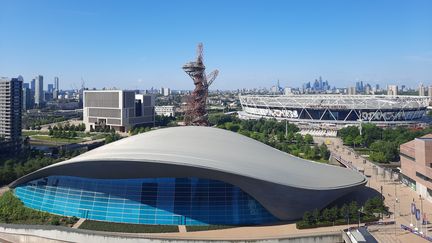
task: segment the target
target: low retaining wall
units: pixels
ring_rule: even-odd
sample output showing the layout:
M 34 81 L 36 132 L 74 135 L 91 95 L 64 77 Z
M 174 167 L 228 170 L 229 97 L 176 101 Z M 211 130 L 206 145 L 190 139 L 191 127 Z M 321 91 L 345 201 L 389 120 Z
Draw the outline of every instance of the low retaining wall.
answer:
M 63 227 L 27 225 L 18 225 L 0 224 L 0 239 L 13 242 L 47 242 L 51 243 L 64 242 L 93 242 L 116 243 L 133 243 L 142 242 L 161 243 L 166 242 L 185 243 L 189 242 L 194 243 L 210 241 L 215 243 L 243 242 L 272 243 L 274 242 L 295 243 L 328 243 L 343 242 L 342 233 L 338 231 L 325 233 L 319 233 L 319 235 L 310 234 L 306 235 L 284 236 L 280 238 L 252 239 L 234 239 L 230 240 L 222 239 L 208 239 L 204 240 L 196 237 L 190 238 L 175 236 L 166 236 L 146 234 L 115 233 L 107 232 L 100 232 Z

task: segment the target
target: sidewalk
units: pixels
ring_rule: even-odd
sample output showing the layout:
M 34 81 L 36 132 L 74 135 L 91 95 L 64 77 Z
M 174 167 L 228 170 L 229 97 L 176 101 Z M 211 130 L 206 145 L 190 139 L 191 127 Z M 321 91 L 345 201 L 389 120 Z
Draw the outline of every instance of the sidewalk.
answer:
M 382 194 L 385 198 L 385 203 L 392 214 L 389 218 L 397 221 L 397 227 L 391 228 L 387 227 L 385 231 L 386 239 L 393 238 L 393 241 L 410 242 L 427 242 L 427 241 L 411 233 L 407 234 L 399 228 L 401 224 L 410 225 L 412 222 L 415 226 L 415 219 L 411 217 L 410 206 L 413 201 L 416 203 L 417 207 L 421 206 L 418 194 L 410 188 L 397 181 L 390 180 L 385 178 L 384 170 L 379 170 L 376 165 L 371 162 L 367 159 L 357 154 L 347 147 L 343 145 L 341 140 L 338 138 L 328 138 L 332 143 L 328 147 L 330 151 L 340 156 L 346 161 L 351 162 L 353 167 L 364 169 L 364 173 L 368 178 L 367 186 L 381 193 L 381 186 L 382 188 Z M 428 212 L 427 216 L 432 220 L 432 204 L 426 200 L 423 200 L 423 211 Z M 432 230 L 427 228 L 432 226 L 430 223 L 424 227 L 423 232 L 428 235 L 432 235 Z M 366 159 L 366 163 L 362 162 Z

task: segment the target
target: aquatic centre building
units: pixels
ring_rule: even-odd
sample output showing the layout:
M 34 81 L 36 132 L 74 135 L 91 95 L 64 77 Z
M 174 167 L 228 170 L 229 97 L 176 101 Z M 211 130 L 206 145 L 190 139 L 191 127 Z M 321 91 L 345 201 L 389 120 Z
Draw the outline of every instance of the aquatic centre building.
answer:
M 146 224 L 187 225 L 247 225 L 271 223 L 283 220 L 292 220 L 301 218 L 304 212 L 323 208 L 337 199 L 364 186 L 367 179 L 361 174 L 349 169 L 305 160 L 280 151 L 255 140 L 233 132 L 216 128 L 191 126 L 160 129 L 129 137 L 92 150 L 74 158 L 48 166 L 16 180 L 10 186 L 27 207 L 56 214 L 104 221 Z

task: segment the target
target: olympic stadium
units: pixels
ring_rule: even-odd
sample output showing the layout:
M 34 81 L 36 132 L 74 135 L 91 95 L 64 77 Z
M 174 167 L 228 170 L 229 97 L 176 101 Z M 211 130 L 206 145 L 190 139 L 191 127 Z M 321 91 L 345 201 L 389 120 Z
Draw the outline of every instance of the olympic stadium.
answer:
M 122 139 L 90 151 L 74 158 L 45 167 L 18 179 L 10 184 L 15 194 L 27 207 L 55 214 L 104 221 L 143 224 L 188 225 L 251 225 L 273 223 L 280 221 L 299 219 L 306 210 L 321 209 L 344 195 L 362 188 L 367 180 L 362 174 L 345 168 L 309 161 L 287 154 L 255 140 L 233 132 L 216 128 L 204 127 L 176 127 L 156 130 Z
M 280 120 L 287 120 L 297 124 L 301 128 L 311 128 L 338 129 L 348 125 L 357 125 L 362 122 L 374 123 L 378 126 L 384 127 L 416 124 L 425 116 L 430 98 L 425 96 L 403 96 L 371 95 L 281 95 L 277 96 L 255 95 L 240 95 L 240 101 L 242 106 L 242 110 L 238 115 L 242 119 L 274 118 Z

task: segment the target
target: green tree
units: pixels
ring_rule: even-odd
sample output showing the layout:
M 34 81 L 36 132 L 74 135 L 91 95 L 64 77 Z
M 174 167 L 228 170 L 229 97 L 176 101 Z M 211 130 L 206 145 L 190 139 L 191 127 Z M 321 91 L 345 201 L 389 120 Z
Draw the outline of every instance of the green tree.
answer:
M 322 215 L 323 221 L 328 222 L 332 222 L 331 213 L 330 209 L 326 208 L 322 211 Z
M 356 219 L 358 216 L 358 211 L 359 209 L 356 201 L 352 201 L 349 205 L 349 217 L 353 219 Z
M 231 131 L 236 132 L 240 129 L 240 125 L 238 124 L 236 124 L 232 122 L 227 122 L 226 124 L 225 122 L 225 127 L 226 129 Z
M 294 138 L 294 133 L 292 132 L 288 132 L 287 137 L 288 138 L 286 138 L 288 142 L 292 143 L 295 137 Z
M 314 222 L 317 223 L 321 221 L 320 218 L 320 212 L 319 210 L 315 208 L 312 213 L 313 215 Z
M 299 144 L 303 144 L 304 143 L 303 138 L 303 136 L 302 135 L 297 133 L 296 135 L 295 133 L 295 139 L 298 145 Z
M 358 135 L 358 137 L 357 135 L 353 141 L 354 147 L 357 145 L 357 146 L 361 146 L 363 142 L 363 140 L 362 136 Z
M 329 160 L 330 156 L 330 152 L 327 147 L 324 143 L 322 143 L 319 148 L 319 151 L 321 159 L 325 160 Z
M 347 219 L 349 215 L 349 208 L 347 204 L 342 204 L 344 205 L 340 208 L 339 213 L 340 218 Z
M 385 152 L 377 152 L 373 151 L 372 153 L 371 151 L 369 158 L 373 161 L 380 163 L 386 163 L 387 161 L 386 157 L 384 153 Z
M 305 213 L 304 211 L 303 218 L 303 222 L 304 222 L 308 225 L 313 225 L 314 223 L 314 218 L 312 214 L 308 211 L 306 211 Z
M 333 226 L 334 224 L 334 223 L 339 217 L 338 212 L 339 214 L 339 210 L 337 206 L 332 207 L 329 211 L 330 211 L 329 214 L 329 219 L 332 223 L 333 221 Z
M 310 134 L 306 134 L 304 137 L 304 142 L 307 144 L 313 144 L 313 138 Z
M 347 135 L 349 136 L 345 137 L 345 139 L 343 140 L 346 145 L 351 146 L 353 143 L 353 137 L 351 135 Z
M 362 125 L 362 131 L 363 141 L 366 147 L 367 147 L 373 142 L 382 138 L 383 129 L 381 128 L 379 128 L 374 124 L 367 123 Z

